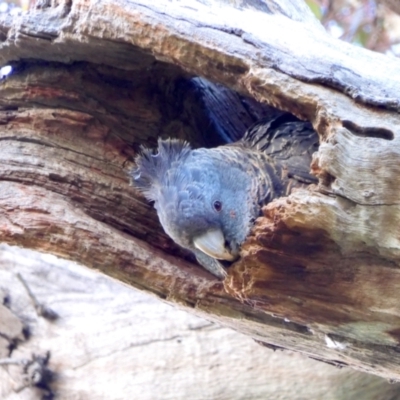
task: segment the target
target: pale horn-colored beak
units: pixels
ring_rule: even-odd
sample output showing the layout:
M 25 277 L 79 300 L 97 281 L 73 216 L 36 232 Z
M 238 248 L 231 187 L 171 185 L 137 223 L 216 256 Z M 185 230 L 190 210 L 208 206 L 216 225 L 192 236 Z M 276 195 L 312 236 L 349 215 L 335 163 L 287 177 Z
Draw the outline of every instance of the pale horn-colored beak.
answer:
M 213 258 L 222 260 L 233 261 L 238 257 L 238 254 L 234 254 L 226 249 L 225 244 L 225 239 L 223 234 L 220 229 L 208 230 L 205 234 L 196 237 L 193 242 L 195 247 L 204 253 Z

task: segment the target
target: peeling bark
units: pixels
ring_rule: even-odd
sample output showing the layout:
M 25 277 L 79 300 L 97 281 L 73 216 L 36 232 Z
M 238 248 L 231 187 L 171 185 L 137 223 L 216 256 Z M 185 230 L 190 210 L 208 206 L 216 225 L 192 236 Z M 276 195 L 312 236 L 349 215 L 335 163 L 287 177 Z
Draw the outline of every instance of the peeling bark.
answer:
M 237 8 L 221 2 L 210 8 L 198 1 L 160 1 L 153 5 L 140 1 L 86 3 L 75 1 L 29 12 L 15 20 L 2 16 L 0 22 L 0 61 L 15 65 L 15 73 L 0 84 L 0 206 L 1 240 L 60 255 L 101 271 L 246 334 L 262 342 L 299 351 L 319 359 L 345 365 L 393 379 L 400 379 L 400 314 L 396 289 L 400 286 L 397 177 L 399 170 L 399 61 L 331 39 L 299 2 L 269 2 L 264 10 L 257 1 L 240 2 Z M 311 121 L 322 139 L 311 168 L 320 180 L 318 186 L 269 203 L 243 248 L 240 261 L 232 266 L 223 285 L 194 264 L 192 257 L 174 245 L 161 230 L 151 206 L 128 184 L 127 172 L 140 145 L 153 146 L 158 136 L 180 137 L 198 145 L 213 146 L 238 137 L 248 123 L 273 111 L 241 96 L 248 96 Z M 192 80 L 197 76 L 205 77 L 239 93 Z

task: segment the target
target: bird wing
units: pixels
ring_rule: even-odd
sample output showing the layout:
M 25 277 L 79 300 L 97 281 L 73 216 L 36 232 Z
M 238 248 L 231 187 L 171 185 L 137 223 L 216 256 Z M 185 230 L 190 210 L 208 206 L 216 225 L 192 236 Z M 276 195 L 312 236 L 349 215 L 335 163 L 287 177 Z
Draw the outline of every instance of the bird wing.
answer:
M 292 188 L 297 187 L 305 187 L 312 183 L 318 183 L 317 178 L 310 173 L 310 167 L 313 153 L 318 150 L 319 144 L 319 139 L 318 135 L 309 122 L 301 121 L 291 114 L 285 113 L 274 119 L 262 119 L 249 128 L 242 139 L 234 144 L 240 146 L 253 150 L 256 154 L 260 154 L 268 156 L 267 162 L 272 165 L 279 178 L 282 182 L 284 189 L 282 194 L 289 194 Z M 260 160 L 259 164 L 265 163 L 259 155 Z

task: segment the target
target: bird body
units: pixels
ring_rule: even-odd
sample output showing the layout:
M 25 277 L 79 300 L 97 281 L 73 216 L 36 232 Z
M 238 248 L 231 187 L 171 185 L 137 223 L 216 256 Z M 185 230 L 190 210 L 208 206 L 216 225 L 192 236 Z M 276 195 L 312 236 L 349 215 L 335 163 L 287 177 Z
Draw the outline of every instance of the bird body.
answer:
M 142 191 L 149 201 L 153 201 L 160 221 L 166 233 L 178 244 L 193 251 L 199 263 L 216 276 L 222 278 L 227 274 L 219 260 L 233 261 L 238 257 L 240 246 L 248 235 L 255 219 L 260 215 L 261 207 L 275 198 L 288 194 L 293 187 L 304 186 L 316 180 L 309 172 L 312 153 L 319 139 L 308 123 L 297 121 L 285 121 L 275 127 L 271 126 L 275 121 L 261 121 L 249 129 L 241 141 L 211 149 L 193 149 L 185 142 L 173 139 L 158 140 L 158 151 L 155 155 L 152 150 L 146 149 L 135 160 L 137 167 L 133 174 L 133 184 Z M 291 124 L 290 129 L 282 130 L 284 124 Z M 302 136 L 299 132 L 294 135 L 296 129 L 303 133 L 303 140 L 298 139 Z M 291 143 L 298 143 L 294 152 Z

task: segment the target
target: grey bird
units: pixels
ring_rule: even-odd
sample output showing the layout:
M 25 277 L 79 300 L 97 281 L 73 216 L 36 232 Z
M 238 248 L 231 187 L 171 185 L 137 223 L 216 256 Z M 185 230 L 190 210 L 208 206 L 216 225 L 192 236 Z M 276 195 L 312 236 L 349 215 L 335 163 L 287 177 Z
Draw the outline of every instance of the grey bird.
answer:
M 174 139 L 158 140 L 158 152 L 143 148 L 135 160 L 137 167 L 132 173 L 133 183 L 145 195 L 148 200 L 153 201 L 161 224 L 166 232 L 177 244 L 192 251 L 201 265 L 222 280 L 226 275 L 226 271 L 220 260 L 232 262 L 238 258 L 240 247 L 248 235 L 255 220 L 261 214 L 261 207 L 276 198 L 289 194 L 294 187 L 303 187 L 318 181 L 310 172 L 311 156 L 318 148 L 318 136 L 310 124 L 286 113 L 272 120 L 261 120 L 247 130 L 244 136 L 240 141 L 210 149 L 203 148 L 192 149 L 188 143 Z

